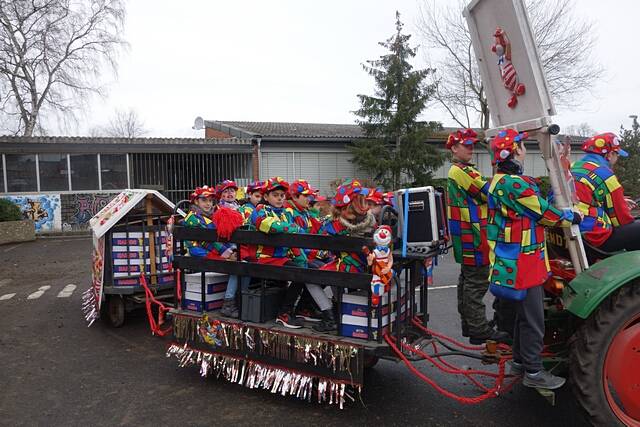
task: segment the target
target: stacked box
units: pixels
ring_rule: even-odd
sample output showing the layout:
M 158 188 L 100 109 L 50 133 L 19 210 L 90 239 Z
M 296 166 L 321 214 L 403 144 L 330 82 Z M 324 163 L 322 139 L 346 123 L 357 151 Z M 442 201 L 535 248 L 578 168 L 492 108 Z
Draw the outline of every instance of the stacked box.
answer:
M 151 265 L 149 240 L 148 233 L 138 232 L 122 232 L 118 231 L 111 234 L 111 249 L 113 284 L 115 286 L 141 286 L 140 277 L 129 277 L 132 276 L 137 276 L 143 272 L 147 275 L 151 273 Z M 155 269 L 157 274 L 170 271 L 172 267 L 170 261 L 165 255 L 166 248 L 167 234 L 165 230 L 159 232 L 155 232 L 156 242 L 160 242 L 160 245 L 156 245 Z M 169 274 L 165 274 L 157 276 L 157 283 L 163 285 L 175 283 L 174 273 Z M 147 282 L 151 281 L 147 276 Z
M 224 300 L 224 296 L 228 282 L 228 275 L 214 272 L 207 272 L 205 275 L 205 306 L 202 305 L 202 273 L 185 274 L 185 291 L 183 301 L 183 308 L 186 309 L 200 312 L 205 311 L 210 311 L 221 308 Z
M 341 335 L 347 337 L 368 339 L 367 314 L 368 316 L 368 296 L 366 291 L 360 291 L 355 293 L 344 294 L 342 298 L 341 315 Z M 383 332 L 388 330 L 389 318 L 393 322 L 397 316 L 396 308 L 397 300 L 397 292 L 394 287 L 390 292 L 386 294 L 382 297 L 380 307 L 382 319 Z M 372 338 L 377 340 L 378 328 L 378 323 L 377 310 L 372 307 L 371 318 Z M 402 287 L 400 302 L 402 319 L 406 312 L 406 290 Z M 388 315 L 391 309 L 391 316 Z

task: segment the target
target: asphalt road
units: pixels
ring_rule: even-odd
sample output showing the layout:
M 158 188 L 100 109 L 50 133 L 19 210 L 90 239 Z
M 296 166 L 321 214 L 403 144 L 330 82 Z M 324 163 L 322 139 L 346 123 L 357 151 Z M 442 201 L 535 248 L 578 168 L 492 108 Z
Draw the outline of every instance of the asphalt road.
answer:
M 335 408 L 277 396 L 261 390 L 252 390 L 212 378 L 202 379 L 195 368 L 177 368 L 175 360 L 164 357 L 167 340 L 151 336 L 142 311 L 132 313 L 123 328 L 114 329 L 98 322 L 88 329 L 80 310 L 81 293 L 89 284 L 91 240 L 87 239 L 48 239 L 23 244 L 0 246 L 0 425 L 92 426 L 107 425 L 380 425 L 465 426 L 583 426 L 568 386 L 558 393 L 556 406 L 552 407 L 536 392 L 518 385 L 510 393 L 474 406 L 465 406 L 442 396 L 413 376 L 402 364 L 382 360 L 367 376 L 361 402 L 354 403 L 341 411 Z M 444 287 L 430 291 L 431 327 L 460 339 L 455 287 Z M 454 377 L 437 375 L 423 362 L 420 368 L 449 389 L 459 392 L 474 392 L 465 381 Z M 456 266 L 447 257 L 435 271 L 436 287 L 456 284 Z

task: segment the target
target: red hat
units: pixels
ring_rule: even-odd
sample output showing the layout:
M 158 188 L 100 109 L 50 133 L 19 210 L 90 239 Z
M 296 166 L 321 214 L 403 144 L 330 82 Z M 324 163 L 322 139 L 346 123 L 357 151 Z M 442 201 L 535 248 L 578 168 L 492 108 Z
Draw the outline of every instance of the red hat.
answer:
M 362 186 L 358 180 L 347 180 L 342 184 L 338 187 L 335 196 L 331 200 L 332 205 L 339 207 L 343 207 L 349 205 L 358 193 L 366 197 L 369 193 L 369 189 Z
M 288 193 L 289 183 L 281 177 L 277 176 L 268 179 L 262 189 L 263 195 L 277 189 L 281 189 Z
M 305 179 L 299 179 L 292 182 L 289 187 L 289 195 L 313 195 L 315 191 Z
M 619 139 L 614 133 L 608 132 L 609 133 L 598 134 L 586 140 L 581 147 L 584 152 L 593 153 L 604 155 L 610 152 L 616 152 L 623 157 L 628 157 L 628 152 L 627 152 L 621 148 Z
M 206 185 L 202 187 L 196 187 L 196 189 L 191 193 L 190 197 L 190 201 L 193 202 L 197 199 L 200 198 L 215 198 L 216 194 L 213 188 Z
M 252 193 L 256 191 L 258 191 L 262 192 L 262 189 L 265 184 L 265 182 L 261 181 L 255 181 L 247 185 L 246 195 L 247 193 L 247 195 Z
M 492 164 L 497 164 L 507 159 L 515 150 L 521 141 L 528 137 L 528 133 L 526 132 L 519 133 L 513 129 L 506 129 L 501 131 L 491 140 L 490 147 L 493 154 Z
M 216 192 L 219 199 L 221 195 L 224 190 L 231 188 L 233 188 L 237 190 L 238 188 L 237 184 L 234 181 L 230 180 L 224 180 L 216 186 Z
M 374 202 L 377 205 L 382 205 L 384 202 L 384 195 L 380 189 L 376 188 L 369 189 L 370 193 L 366 196 L 366 200 Z
M 455 144 L 460 143 L 464 145 L 473 145 L 479 141 L 477 137 L 477 133 L 472 129 L 468 128 L 468 129 L 457 130 L 456 132 L 449 135 L 446 144 L 446 149 L 451 149 Z
M 329 200 L 327 198 L 327 197 L 315 193 L 311 195 L 312 199 L 311 201 L 314 202 L 320 202 Z
M 386 205 L 394 207 L 394 193 L 392 192 L 385 192 L 387 193 L 383 193 L 383 203 Z

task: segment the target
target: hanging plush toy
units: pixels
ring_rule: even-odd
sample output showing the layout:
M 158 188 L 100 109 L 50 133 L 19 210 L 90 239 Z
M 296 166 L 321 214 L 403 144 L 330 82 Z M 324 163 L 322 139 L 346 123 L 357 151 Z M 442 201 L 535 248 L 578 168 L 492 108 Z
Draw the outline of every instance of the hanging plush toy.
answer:
M 518 76 L 515 68 L 511 61 L 511 44 L 504 30 L 499 27 L 497 27 L 494 34 L 495 42 L 491 49 L 498 57 L 498 64 L 504 86 L 512 95 L 507 104 L 510 108 L 515 108 L 518 102 L 518 96 L 524 95 L 525 91 L 525 85 L 519 82 Z
M 368 264 L 371 268 L 373 277 L 371 282 L 372 298 L 372 306 L 378 306 L 381 297 L 390 290 L 390 283 L 393 276 L 392 265 L 393 267 L 393 258 L 390 246 L 392 235 L 391 227 L 384 225 L 378 227 L 372 236 L 376 246 L 372 252 L 367 247 L 363 248 L 367 257 Z

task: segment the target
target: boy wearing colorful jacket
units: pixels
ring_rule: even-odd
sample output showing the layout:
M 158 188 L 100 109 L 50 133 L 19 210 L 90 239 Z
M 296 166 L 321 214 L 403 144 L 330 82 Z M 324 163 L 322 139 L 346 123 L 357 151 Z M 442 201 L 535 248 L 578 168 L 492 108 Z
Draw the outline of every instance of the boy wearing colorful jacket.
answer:
M 523 175 L 523 167 L 526 151 L 524 140 L 528 134 L 508 129 L 499 132 L 491 141 L 493 163 L 498 166 L 488 190 L 489 211 L 487 233 L 490 250 L 490 287 L 494 295 L 515 300 L 517 314 L 514 331 L 512 374 L 524 374 L 523 385 L 536 388 L 553 389 L 560 388 L 566 380 L 543 369 L 541 354 L 543 349 L 544 326 L 544 292 L 543 285 L 551 275 L 546 250 L 544 226 L 558 226 L 567 227 L 580 222 L 580 214 L 568 209 L 560 210 L 551 205 L 541 196 L 533 178 Z
M 457 289 L 458 311 L 461 319 L 462 335 L 469 338 L 472 344 L 482 344 L 487 340 L 504 341 L 508 339 L 508 334 L 502 331 L 496 331 L 489 324 L 486 317 L 486 309 L 483 299 L 488 289 L 489 263 L 486 233 L 487 217 L 487 195 L 489 184 L 487 178 L 483 177 L 471 162 L 473 155 L 474 145 L 478 142 L 477 135 L 472 129 L 465 129 L 449 135 L 446 146 L 452 153 L 452 165 L 449 171 L 447 189 L 448 201 L 447 212 L 455 259 L 461 266 Z
M 245 203 L 239 207 L 239 211 L 245 219 L 245 223 L 249 221 L 252 213 L 255 209 L 262 201 L 262 187 L 264 186 L 264 182 L 260 181 L 254 181 L 247 186 L 246 195 L 247 199 Z
M 273 177 L 266 182 L 263 189 L 264 204 L 259 204 L 253 212 L 250 218 L 250 224 L 254 226 L 256 230 L 269 234 L 274 233 L 304 233 L 302 229 L 294 223 L 293 219 L 283 206 L 289 186 L 288 182 L 280 177 Z M 251 254 L 247 257 L 247 261 L 273 265 L 306 267 L 307 261 L 305 253 L 299 248 L 274 247 L 258 245 L 251 248 Z M 301 328 L 305 323 L 301 320 L 296 318 L 293 313 L 293 307 L 304 285 L 303 283 L 293 282 L 288 288 L 276 322 L 288 328 Z
M 188 227 L 211 229 L 215 230 L 215 225 L 212 220 L 212 216 L 215 208 L 214 189 L 205 185 L 202 187 L 197 187 L 191 195 L 191 205 L 190 210 L 184 220 L 184 225 Z M 187 241 L 186 245 L 190 255 L 198 257 L 205 257 L 211 259 L 228 259 L 235 260 L 235 250 L 233 245 L 228 243 L 214 242 L 203 242 Z
M 629 204 L 624 195 L 624 190 L 612 169 L 620 157 L 627 157 L 628 153 L 620 147 L 620 143 L 617 136 L 611 132 L 592 136 L 583 143 L 582 148 L 587 154 L 571 166 L 571 172 L 575 181 L 576 194 L 579 200 L 578 208 L 584 215 L 584 219 L 580 225 L 582 235 L 588 243 L 605 251 L 612 252 L 623 250 L 640 250 L 640 221 L 636 221 L 630 212 Z

